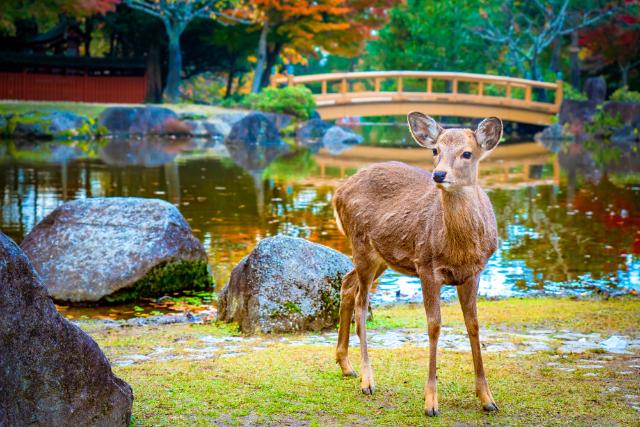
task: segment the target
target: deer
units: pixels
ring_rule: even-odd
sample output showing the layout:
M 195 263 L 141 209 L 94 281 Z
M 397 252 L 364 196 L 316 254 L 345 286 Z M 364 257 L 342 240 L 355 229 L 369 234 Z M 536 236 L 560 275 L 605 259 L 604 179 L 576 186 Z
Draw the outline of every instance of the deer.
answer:
M 358 377 L 348 359 L 350 327 L 353 317 L 360 343 L 360 385 L 363 393 L 369 395 L 375 392 L 373 373 L 367 347 L 366 321 L 369 305 L 369 290 L 374 281 L 389 267 L 401 273 L 419 278 L 427 321 L 429 344 L 428 376 L 424 390 L 424 413 L 428 416 L 439 415 L 436 368 L 437 347 L 441 329 L 440 291 L 443 285 L 455 285 L 470 343 L 476 380 L 476 393 L 485 412 L 498 410 L 488 385 L 482 360 L 476 304 L 480 276 L 489 258 L 497 250 L 498 240 L 496 221 L 491 201 L 478 184 L 478 163 L 497 146 L 502 136 L 502 121 L 494 116 L 484 119 L 475 130 L 456 128 L 444 129 L 432 118 L 419 112 L 410 112 L 407 118 L 412 138 L 421 146 L 432 150 L 434 164 L 433 173 L 396 161 L 374 164 L 361 169 L 336 189 L 333 199 L 334 214 L 339 231 L 351 241 L 354 269 L 346 274 L 341 282 L 339 317 L 339 328 L 335 358 L 344 376 Z

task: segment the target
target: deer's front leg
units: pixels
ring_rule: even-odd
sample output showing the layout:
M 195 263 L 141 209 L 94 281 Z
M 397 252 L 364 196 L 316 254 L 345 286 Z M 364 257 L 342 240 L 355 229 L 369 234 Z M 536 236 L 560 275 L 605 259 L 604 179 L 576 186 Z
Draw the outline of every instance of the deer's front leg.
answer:
M 457 288 L 459 298 L 470 342 L 472 352 L 476 382 L 476 393 L 480 400 L 484 410 L 489 411 L 496 411 L 498 408 L 491 394 L 485 374 L 482 360 L 479 336 L 479 325 L 477 317 L 477 309 L 476 304 L 479 276 L 474 276 Z
M 428 416 L 438 416 L 437 378 L 436 371 L 437 346 L 441 327 L 440 298 L 440 291 L 441 285 L 428 277 L 421 276 L 423 299 L 427 318 L 429 341 L 429 361 L 428 378 L 425 387 L 425 396 L 424 413 Z

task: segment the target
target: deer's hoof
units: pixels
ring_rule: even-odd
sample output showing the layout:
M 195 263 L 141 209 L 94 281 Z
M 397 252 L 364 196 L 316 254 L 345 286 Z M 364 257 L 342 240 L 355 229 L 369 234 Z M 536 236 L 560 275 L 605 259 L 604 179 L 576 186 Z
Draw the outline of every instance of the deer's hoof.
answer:
M 495 402 L 491 402 L 487 404 L 484 404 L 483 406 L 483 410 L 487 412 L 493 412 L 498 411 L 498 408 Z
M 372 395 L 375 391 L 375 386 L 371 385 L 368 386 L 362 387 L 361 391 L 362 389 L 363 394 L 368 395 Z
M 439 413 L 437 409 L 435 408 L 425 408 L 424 412 L 426 416 L 433 417 L 435 417 L 439 415 Z
M 348 377 L 356 377 L 359 375 L 353 370 L 349 371 L 343 372 L 343 376 Z

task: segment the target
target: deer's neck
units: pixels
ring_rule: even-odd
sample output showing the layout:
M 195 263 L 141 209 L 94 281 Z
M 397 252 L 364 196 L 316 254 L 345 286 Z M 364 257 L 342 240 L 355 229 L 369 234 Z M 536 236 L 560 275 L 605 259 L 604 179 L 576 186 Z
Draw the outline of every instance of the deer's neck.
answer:
M 485 233 L 485 226 L 482 213 L 482 206 L 480 198 L 480 192 L 478 186 L 470 186 L 455 192 L 440 191 L 442 210 L 443 224 L 442 237 L 445 242 L 449 252 L 456 257 L 465 257 L 470 255 L 479 244 Z

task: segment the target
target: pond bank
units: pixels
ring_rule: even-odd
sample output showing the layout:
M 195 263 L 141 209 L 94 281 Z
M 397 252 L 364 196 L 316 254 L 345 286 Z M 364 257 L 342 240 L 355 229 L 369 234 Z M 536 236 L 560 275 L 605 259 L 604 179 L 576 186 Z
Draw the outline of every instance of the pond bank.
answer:
M 374 317 L 369 323 L 373 362 L 379 391 L 371 398 L 359 393 L 358 380 L 342 379 L 333 358 L 335 333 L 241 336 L 234 325 L 203 321 L 199 323 L 132 327 L 108 327 L 98 322 L 80 322 L 81 327 L 94 337 L 114 365 L 114 371 L 135 389 L 134 420 L 135 425 L 338 425 L 422 425 L 425 421 L 422 414 L 422 392 L 428 357 L 424 344 L 425 318 L 420 304 L 374 307 Z M 541 298 L 482 300 L 479 305 L 486 368 L 500 411 L 490 415 L 482 413 L 473 393 L 473 370 L 460 309 L 454 302 L 444 304 L 439 369 L 441 404 L 440 424 L 475 423 L 491 424 L 584 425 L 632 424 L 637 421 L 640 408 L 640 328 L 640 299 L 622 298 L 581 300 Z M 352 360 L 358 361 L 357 340 L 352 337 Z

